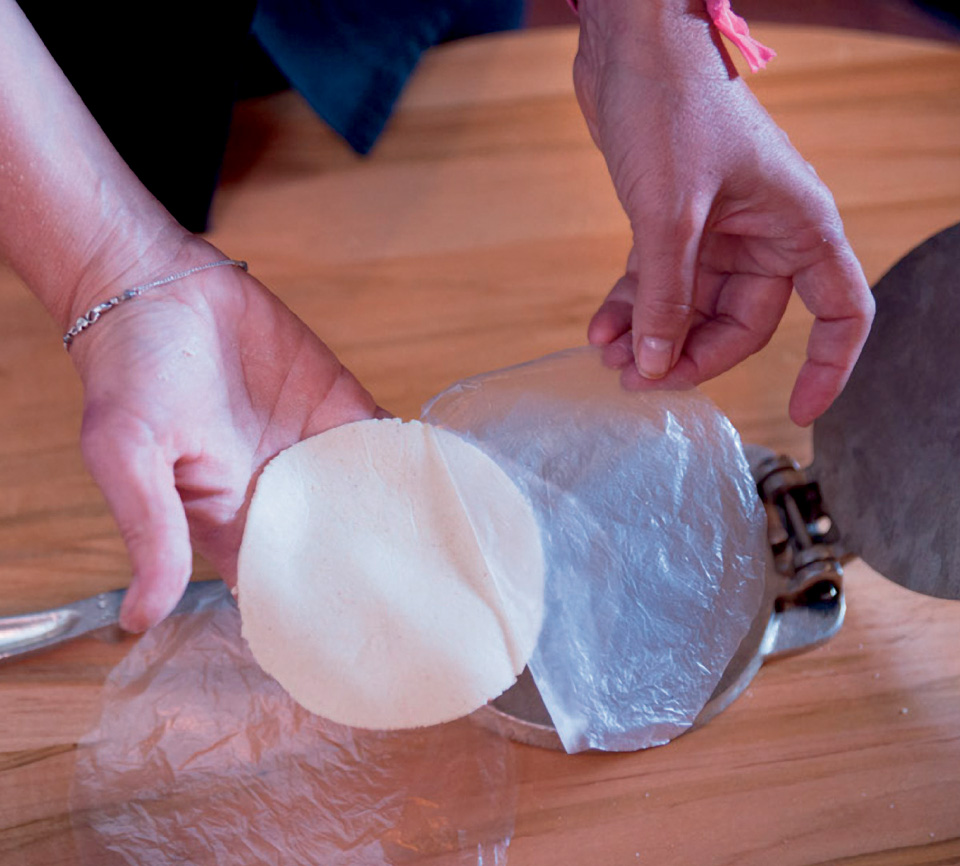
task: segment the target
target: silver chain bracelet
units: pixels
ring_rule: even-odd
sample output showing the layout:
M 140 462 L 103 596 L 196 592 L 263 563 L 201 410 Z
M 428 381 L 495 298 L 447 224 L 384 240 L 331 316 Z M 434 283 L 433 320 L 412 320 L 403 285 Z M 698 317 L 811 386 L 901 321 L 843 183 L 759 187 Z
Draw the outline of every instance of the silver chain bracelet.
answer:
M 168 284 L 204 270 L 224 266 L 236 266 L 247 272 L 248 268 L 247 262 L 231 259 L 225 259 L 199 266 L 131 288 L 93 307 L 84 315 L 79 317 L 74 324 L 63 336 L 63 342 L 65 349 L 69 348 L 75 338 L 82 332 L 98 321 L 102 315 L 118 306 L 124 302 L 136 297 L 151 289 Z

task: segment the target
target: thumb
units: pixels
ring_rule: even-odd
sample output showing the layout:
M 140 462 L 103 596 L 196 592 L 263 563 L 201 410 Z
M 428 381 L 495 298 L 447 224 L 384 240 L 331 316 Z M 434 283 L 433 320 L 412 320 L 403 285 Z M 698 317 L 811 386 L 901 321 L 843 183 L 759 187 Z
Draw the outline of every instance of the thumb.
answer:
M 192 571 L 192 553 L 186 516 L 175 485 L 173 467 L 140 422 L 87 413 L 84 420 L 81 442 L 84 457 L 91 474 L 103 493 L 124 541 L 133 571 L 133 579 L 120 610 L 120 624 L 126 631 L 141 632 L 157 624 L 173 610 L 185 590 Z
M 633 310 L 632 325 L 634 355 L 640 374 L 648 379 L 660 379 L 667 375 L 679 359 L 692 320 L 698 257 L 704 222 L 687 217 L 674 220 L 659 215 L 642 221 L 643 231 L 634 228 L 634 242 L 636 251 L 636 297 Z

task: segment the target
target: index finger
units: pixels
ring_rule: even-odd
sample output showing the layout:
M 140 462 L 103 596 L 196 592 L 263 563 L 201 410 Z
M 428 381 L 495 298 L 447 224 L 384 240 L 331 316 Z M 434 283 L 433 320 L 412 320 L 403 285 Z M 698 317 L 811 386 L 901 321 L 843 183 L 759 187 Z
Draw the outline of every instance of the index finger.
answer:
M 807 426 L 828 409 L 844 388 L 866 340 L 874 317 L 875 307 L 873 296 L 858 260 L 841 233 L 833 238 L 825 237 L 822 251 L 817 260 L 794 275 L 794 287 L 809 311 L 816 317 L 808 339 L 806 360 L 798 375 L 790 400 L 790 416 L 799 426 Z

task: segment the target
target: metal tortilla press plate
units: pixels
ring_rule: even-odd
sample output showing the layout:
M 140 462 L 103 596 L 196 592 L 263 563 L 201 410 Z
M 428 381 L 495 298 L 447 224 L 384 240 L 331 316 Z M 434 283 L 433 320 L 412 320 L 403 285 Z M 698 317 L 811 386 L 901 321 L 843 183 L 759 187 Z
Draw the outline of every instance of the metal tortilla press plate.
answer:
M 960 377 L 960 224 L 932 236 L 893 267 L 873 288 L 878 314 L 861 357 L 842 395 L 814 425 L 814 462 L 811 471 L 843 532 L 843 545 L 884 576 L 911 590 L 943 598 L 960 599 Z
M 845 613 L 845 600 L 839 578 L 839 565 L 835 584 L 819 579 L 799 585 L 793 570 L 783 567 L 783 557 L 775 558 L 778 540 L 782 538 L 783 529 L 775 509 L 767 507 L 771 546 L 768 557 L 764 594 L 759 613 L 724 672 L 712 695 L 694 722 L 692 728 L 700 727 L 729 706 L 746 688 L 765 661 L 814 648 L 834 635 L 842 624 Z M 525 669 L 515 685 L 472 715 L 478 723 L 511 739 L 531 745 L 559 750 L 563 747 L 529 670 Z M 777 460 L 773 452 L 748 445 L 748 456 L 758 482 L 762 479 L 766 462 Z M 822 591 L 825 585 L 832 591 Z

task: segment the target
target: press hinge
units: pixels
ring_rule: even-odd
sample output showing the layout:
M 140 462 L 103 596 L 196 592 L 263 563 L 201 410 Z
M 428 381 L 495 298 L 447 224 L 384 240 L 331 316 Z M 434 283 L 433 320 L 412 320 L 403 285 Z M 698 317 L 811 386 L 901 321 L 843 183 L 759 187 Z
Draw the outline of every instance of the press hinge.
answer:
M 842 547 L 840 533 L 823 503 L 819 484 L 808 476 L 789 456 L 781 455 L 763 460 L 755 469 L 758 491 L 767 512 L 769 539 L 777 571 L 786 578 L 786 587 L 777 600 L 778 610 L 793 605 L 812 606 L 833 604 L 841 593 L 843 572 L 841 562 L 846 557 Z

